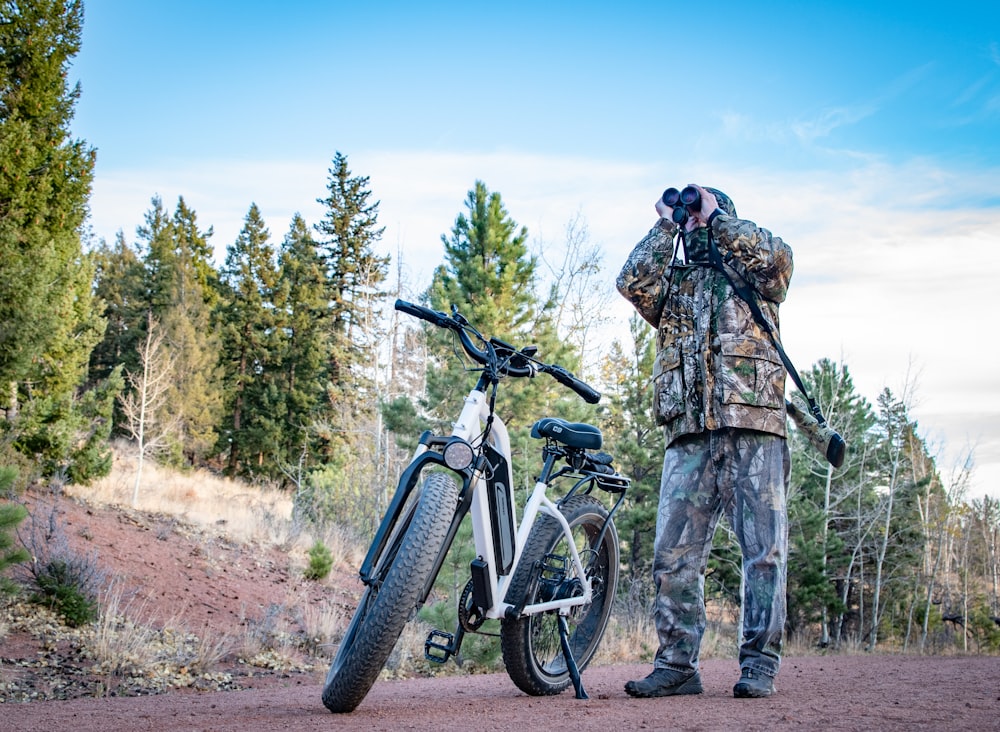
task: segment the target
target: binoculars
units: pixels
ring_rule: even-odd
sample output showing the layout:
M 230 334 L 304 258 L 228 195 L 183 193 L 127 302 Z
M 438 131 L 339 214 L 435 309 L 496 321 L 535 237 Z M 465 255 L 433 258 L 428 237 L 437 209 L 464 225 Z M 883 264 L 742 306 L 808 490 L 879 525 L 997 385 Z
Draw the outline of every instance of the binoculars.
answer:
M 681 190 L 672 187 L 665 190 L 662 196 L 663 203 L 672 209 L 672 219 L 678 226 L 682 226 L 686 221 L 689 215 L 689 211 L 698 211 L 701 207 L 701 195 L 697 188 L 689 185 Z

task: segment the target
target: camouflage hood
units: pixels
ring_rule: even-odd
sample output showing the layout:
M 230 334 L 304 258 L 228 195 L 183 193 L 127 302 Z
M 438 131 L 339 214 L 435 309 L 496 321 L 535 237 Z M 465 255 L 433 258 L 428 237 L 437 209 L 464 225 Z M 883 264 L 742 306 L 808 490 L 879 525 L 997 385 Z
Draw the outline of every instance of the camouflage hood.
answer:
M 737 216 L 735 207 L 731 199 L 726 194 L 715 188 L 705 186 L 705 189 L 711 192 L 716 198 L 721 209 L 730 216 Z

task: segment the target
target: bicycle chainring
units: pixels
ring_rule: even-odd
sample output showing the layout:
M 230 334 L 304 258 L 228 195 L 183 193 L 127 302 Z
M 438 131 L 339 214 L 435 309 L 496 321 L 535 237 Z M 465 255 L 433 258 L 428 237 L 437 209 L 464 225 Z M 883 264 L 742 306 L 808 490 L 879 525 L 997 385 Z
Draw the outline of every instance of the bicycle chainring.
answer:
M 486 619 L 485 614 L 474 604 L 473 593 L 473 581 L 470 579 L 466 585 L 460 597 L 458 608 L 458 619 L 461 626 L 466 632 L 476 632 L 482 626 Z

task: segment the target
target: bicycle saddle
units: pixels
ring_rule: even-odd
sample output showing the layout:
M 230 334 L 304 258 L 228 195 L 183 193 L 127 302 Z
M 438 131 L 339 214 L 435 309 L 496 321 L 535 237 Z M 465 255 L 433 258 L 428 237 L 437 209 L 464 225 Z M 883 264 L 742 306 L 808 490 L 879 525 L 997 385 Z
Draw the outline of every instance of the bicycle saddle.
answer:
M 538 420 L 532 427 L 531 436 L 535 438 L 547 438 L 568 446 L 588 450 L 596 450 L 602 446 L 603 438 L 601 431 L 598 427 L 583 423 L 570 423 L 562 419 L 548 417 Z

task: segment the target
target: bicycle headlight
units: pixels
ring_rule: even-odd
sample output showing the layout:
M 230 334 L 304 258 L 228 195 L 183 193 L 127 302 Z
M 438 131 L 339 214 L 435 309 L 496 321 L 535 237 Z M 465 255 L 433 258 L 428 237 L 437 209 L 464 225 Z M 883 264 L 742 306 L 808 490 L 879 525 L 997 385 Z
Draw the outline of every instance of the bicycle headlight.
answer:
M 470 444 L 460 439 L 455 439 L 447 444 L 443 451 L 443 456 L 445 464 L 454 471 L 464 471 L 472 465 L 474 458 L 474 451 Z

